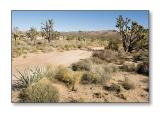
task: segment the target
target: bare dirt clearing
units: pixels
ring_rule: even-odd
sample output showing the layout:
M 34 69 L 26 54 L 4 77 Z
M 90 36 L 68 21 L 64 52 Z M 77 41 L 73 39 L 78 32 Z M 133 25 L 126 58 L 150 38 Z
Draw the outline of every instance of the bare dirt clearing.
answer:
M 78 60 L 89 58 L 92 54 L 92 52 L 91 51 L 79 50 L 73 50 L 69 51 L 61 52 L 55 50 L 55 51 L 48 53 L 40 53 L 36 54 L 34 53 L 26 55 L 26 58 L 25 58 L 22 56 L 18 57 L 13 59 L 12 66 L 13 74 L 16 73 L 16 69 L 22 70 L 27 67 L 32 66 L 43 66 L 48 64 L 57 65 L 63 65 L 67 66 L 72 65 L 70 64 L 80 61 Z

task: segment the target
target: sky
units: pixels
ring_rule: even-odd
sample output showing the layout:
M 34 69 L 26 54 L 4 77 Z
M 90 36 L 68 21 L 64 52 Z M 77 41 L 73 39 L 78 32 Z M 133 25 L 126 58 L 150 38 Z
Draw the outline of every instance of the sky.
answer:
M 36 30 L 40 30 L 41 28 L 42 23 L 43 23 L 48 19 L 53 19 L 54 23 L 54 29 L 57 31 L 80 31 L 78 30 L 85 31 L 90 31 L 107 30 L 111 30 L 116 29 L 115 24 L 116 26 L 116 18 L 120 15 L 121 15 L 125 18 L 126 17 L 130 18 L 132 21 L 136 21 L 140 24 L 144 26 L 146 28 L 148 28 L 149 24 L 148 26 L 148 11 L 111 11 L 103 10 L 97 11 L 93 10 L 89 11 L 85 11 L 79 10 L 81 11 L 12 11 L 12 29 L 13 27 L 17 27 L 21 30 L 27 30 L 31 27 L 34 27 L 38 29 Z

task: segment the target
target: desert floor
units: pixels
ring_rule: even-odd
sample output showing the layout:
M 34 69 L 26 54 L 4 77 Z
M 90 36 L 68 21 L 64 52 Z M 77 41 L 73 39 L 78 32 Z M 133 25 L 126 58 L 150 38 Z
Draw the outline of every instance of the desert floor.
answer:
M 102 86 L 91 84 L 87 85 L 79 84 L 77 91 L 71 91 L 64 83 L 55 80 L 53 84 L 59 91 L 60 95 L 60 101 L 58 102 L 149 102 L 149 77 L 139 74 L 126 72 L 118 71 L 120 72 L 115 72 L 112 74 L 112 78 L 108 83 L 109 86 L 110 84 L 110 88 L 105 88 Z M 30 66 L 44 66 L 48 64 L 55 65 L 60 65 L 69 66 L 73 63 L 80 61 L 80 60 L 88 58 L 92 56 L 92 50 L 96 50 L 104 48 L 102 47 L 95 47 L 95 48 L 88 50 L 90 49 L 80 49 L 76 50 L 64 51 L 61 52 L 55 49 L 53 52 L 45 53 L 40 53 L 42 52 L 36 53 L 31 53 L 26 55 L 26 57 L 20 56 L 12 59 L 12 74 L 17 74 L 16 69 L 22 71 L 26 68 Z M 122 83 L 127 77 L 135 83 L 135 89 L 131 90 L 129 90 L 121 89 L 121 92 L 117 92 L 120 91 L 113 86 L 116 85 L 122 85 Z M 19 96 L 19 91 L 14 90 L 13 92 L 12 90 L 12 100 L 13 102 L 17 102 L 19 101 L 18 94 Z M 12 85 L 16 79 L 13 75 L 12 80 Z

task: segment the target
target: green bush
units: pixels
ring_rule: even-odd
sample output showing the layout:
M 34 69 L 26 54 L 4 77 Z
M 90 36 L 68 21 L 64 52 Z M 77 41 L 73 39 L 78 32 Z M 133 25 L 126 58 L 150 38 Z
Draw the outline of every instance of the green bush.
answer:
M 31 85 L 24 90 L 23 91 L 22 90 L 20 94 L 21 102 L 32 103 L 49 103 L 58 102 L 59 100 L 59 93 L 56 87 L 52 86 L 52 82 L 51 84 L 48 80 L 45 79 L 43 79 L 33 85 Z

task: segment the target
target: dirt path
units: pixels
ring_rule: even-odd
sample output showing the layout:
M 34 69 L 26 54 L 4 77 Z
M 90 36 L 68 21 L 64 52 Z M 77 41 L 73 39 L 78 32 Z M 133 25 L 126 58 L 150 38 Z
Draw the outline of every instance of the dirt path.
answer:
M 44 53 L 34 54 L 36 53 L 28 54 L 25 59 L 23 56 L 18 57 L 13 59 L 12 64 L 12 71 L 14 75 L 16 73 L 16 69 L 19 69 L 20 70 L 30 66 L 35 66 L 39 65 L 38 66 L 50 64 L 57 65 L 63 65 L 68 66 L 72 64 L 73 63 L 80 61 L 82 59 L 89 58 L 92 54 L 92 52 L 91 51 L 79 50 L 70 50 L 72 51 L 68 51 L 62 52 L 56 51 L 48 53 Z

